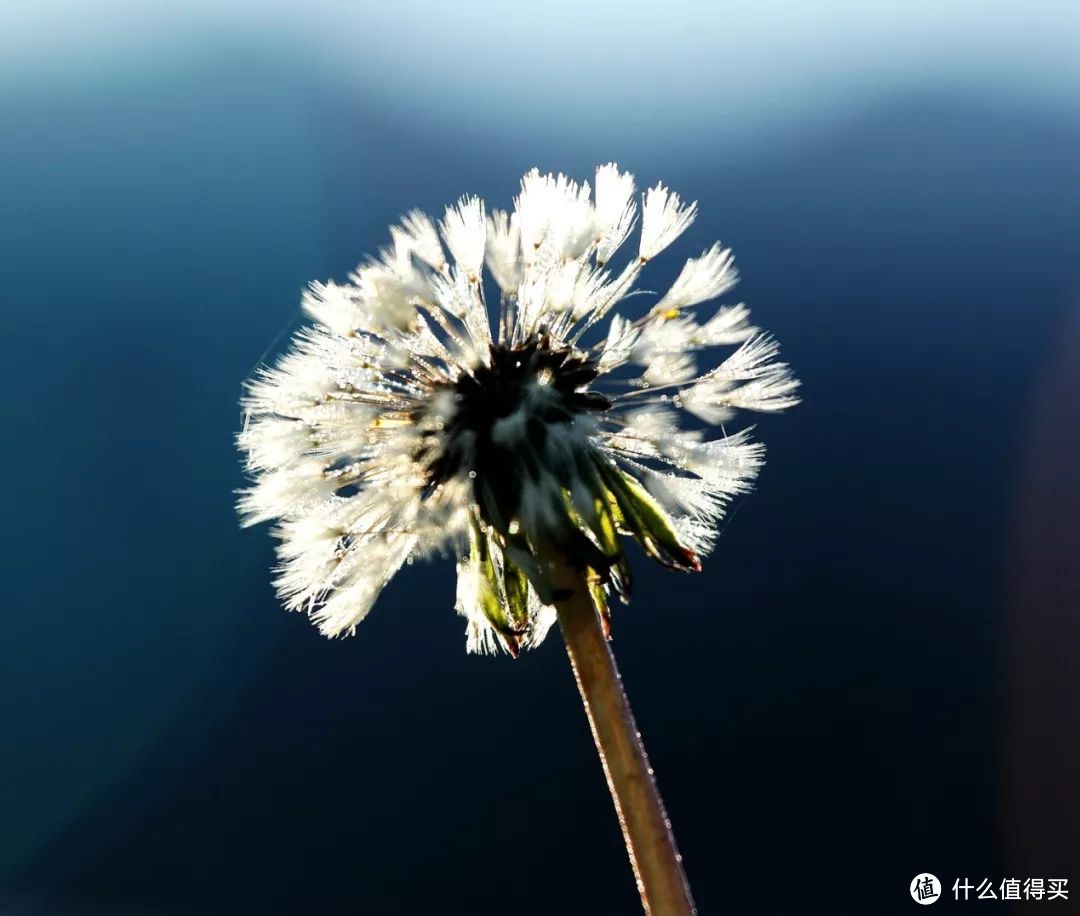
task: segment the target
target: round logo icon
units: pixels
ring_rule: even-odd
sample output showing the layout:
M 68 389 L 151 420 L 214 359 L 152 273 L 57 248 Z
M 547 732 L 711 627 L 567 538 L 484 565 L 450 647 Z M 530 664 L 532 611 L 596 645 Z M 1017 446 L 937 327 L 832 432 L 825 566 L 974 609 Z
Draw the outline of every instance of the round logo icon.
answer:
M 910 893 L 913 900 L 920 905 L 930 905 L 940 898 L 942 886 L 937 877 L 929 873 L 921 873 L 914 878 L 910 886 Z

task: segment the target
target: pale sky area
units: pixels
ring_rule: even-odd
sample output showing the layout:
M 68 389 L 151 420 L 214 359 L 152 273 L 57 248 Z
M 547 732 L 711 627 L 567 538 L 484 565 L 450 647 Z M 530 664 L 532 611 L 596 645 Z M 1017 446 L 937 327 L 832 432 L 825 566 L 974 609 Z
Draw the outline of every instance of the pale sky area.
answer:
M 0 87 L 121 76 L 222 48 L 279 53 L 338 80 L 355 81 L 380 101 L 429 116 L 468 120 L 473 108 L 538 115 L 567 105 L 600 119 L 632 116 L 636 105 L 662 120 L 666 112 L 749 118 L 783 110 L 842 85 L 849 98 L 893 87 L 903 90 L 954 87 L 1032 96 L 1052 105 L 1080 100 L 1080 4 L 1073 0 L 1036 0 L 1026 3 L 979 0 L 798 3 L 769 0 L 737 3 L 676 0 L 661 5 L 571 0 L 513 4 L 504 2 L 359 4 L 328 0 L 148 2 L 144 0 L 9 0 L 0 6 Z

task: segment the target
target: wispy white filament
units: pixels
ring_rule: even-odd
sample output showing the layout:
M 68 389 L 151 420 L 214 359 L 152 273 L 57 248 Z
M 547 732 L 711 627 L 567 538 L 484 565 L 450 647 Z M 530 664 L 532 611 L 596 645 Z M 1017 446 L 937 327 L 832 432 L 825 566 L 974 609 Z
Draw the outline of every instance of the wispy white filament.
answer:
M 674 242 L 692 223 L 696 217 L 697 207 L 696 202 L 684 207 L 679 195 L 659 184 L 645 193 L 644 200 L 639 254 L 642 260 L 650 260 Z

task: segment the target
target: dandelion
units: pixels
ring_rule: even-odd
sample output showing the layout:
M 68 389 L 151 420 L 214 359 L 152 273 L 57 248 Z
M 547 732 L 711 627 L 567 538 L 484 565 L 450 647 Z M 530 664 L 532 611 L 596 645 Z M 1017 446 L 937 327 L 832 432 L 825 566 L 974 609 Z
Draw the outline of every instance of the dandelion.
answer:
M 797 404 L 797 385 L 772 338 L 751 326 L 745 305 L 711 306 L 738 281 L 731 252 L 717 244 L 687 262 L 669 289 L 625 318 L 616 308 L 644 301 L 631 293 L 651 261 L 674 243 L 696 218 L 696 206 L 659 184 L 643 194 L 638 245 L 619 270 L 611 266 L 639 221 L 633 177 L 611 164 L 597 169 L 595 187 L 533 170 L 524 176 L 513 212 L 488 211 L 482 199 L 464 196 L 436 223 L 417 210 L 391 229 L 391 245 L 355 271 L 346 285 L 313 283 L 302 302 L 315 324 L 299 332 L 289 353 L 248 383 L 240 442 L 253 483 L 239 498 L 246 524 L 275 520 L 279 561 L 275 584 L 286 608 L 305 611 L 327 637 L 353 633 L 402 564 L 435 554 L 452 555 L 457 561 L 456 610 L 466 621 L 467 650 L 518 653 L 537 646 L 559 620 L 619 814 L 646 910 L 693 912 L 679 858 L 608 647 L 611 599 L 629 600 L 632 579 L 623 544 L 633 539 L 651 559 L 675 570 L 696 571 L 715 543 L 719 521 L 732 498 L 749 490 L 765 454 L 746 429 L 731 434 L 716 428 L 742 411 L 775 412 Z M 486 303 L 498 295 L 494 317 Z

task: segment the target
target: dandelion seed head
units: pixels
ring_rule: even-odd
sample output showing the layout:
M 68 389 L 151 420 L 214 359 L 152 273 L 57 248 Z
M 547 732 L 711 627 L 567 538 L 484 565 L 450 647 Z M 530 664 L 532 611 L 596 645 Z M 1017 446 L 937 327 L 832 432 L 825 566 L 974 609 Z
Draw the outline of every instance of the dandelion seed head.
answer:
M 687 261 L 668 290 L 643 296 L 634 288 L 652 260 L 673 246 L 697 216 L 697 207 L 660 183 L 636 199 L 634 177 L 609 163 L 597 169 L 593 184 L 533 170 L 524 176 L 512 211 L 490 209 L 478 196 L 461 197 L 438 222 L 414 209 L 390 230 L 390 245 L 357 268 L 346 283 L 312 283 L 302 302 L 314 324 L 299 331 L 287 353 L 248 382 L 239 442 L 252 483 L 238 499 L 245 524 L 273 520 L 279 560 L 274 582 L 286 608 L 304 611 L 328 637 L 352 633 L 400 567 L 434 555 L 452 554 L 457 560 L 456 610 L 465 618 L 468 651 L 517 653 L 540 644 L 554 620 L 551 552 L 559 550 L 597 582 L 596 601 L 629 596 L 625 541 L 634 539 L 651 558 L 674 569 L 696 570 L 713 545 L 730 499 L 749 490 L 765 456 L 747 430 L 730 434 L 714 429 L 744 411 L 778 412 L 798 403 L 797 385 L 773 338 L 752 327 L 746 306 L 717 304 L 739 278 L 731 251 L 717 244 Z M 641 236 L 621 267 L 614 263 L 637 226 Z M 486 303 L 497 292 L 497 310 Z

